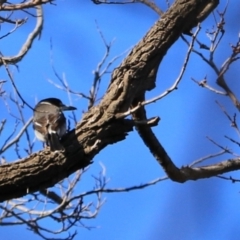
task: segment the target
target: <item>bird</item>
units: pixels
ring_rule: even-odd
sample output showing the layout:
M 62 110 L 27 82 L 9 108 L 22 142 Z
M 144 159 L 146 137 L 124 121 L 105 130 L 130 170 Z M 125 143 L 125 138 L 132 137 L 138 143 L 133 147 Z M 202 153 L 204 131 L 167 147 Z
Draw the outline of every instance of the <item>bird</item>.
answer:
M 56 98 L 47 98 L 38 102 L 34 109 L 33 118 L 33 128 L 37 139 L 45 143 L 50 147 L 50 151 L 62 151 L 65 149 L 60 142 L 60 140 L 66 133 L 66 119 L 62 111 L 67 111 L 76 110 L 76 108 L 72 106 L 68 106 L 64 105 L 60 99 Z

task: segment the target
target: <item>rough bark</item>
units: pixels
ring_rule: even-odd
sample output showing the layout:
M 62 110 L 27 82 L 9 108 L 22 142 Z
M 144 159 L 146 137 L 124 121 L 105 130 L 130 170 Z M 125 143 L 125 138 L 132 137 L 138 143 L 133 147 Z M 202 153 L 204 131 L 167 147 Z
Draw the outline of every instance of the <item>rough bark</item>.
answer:
M 52 186 L 62 179 L 68 176 L 77 170 L 85 167 L 92 163 L 94 156 L 106 146 L 124 140 L 128 132 L 133 131 L 134 121 L 120 118 L 121 114 L 128 110 L 136 97 L 142 94 L 147 90 L 151 90 L 155 85 L 155 75 L 151 73 L 153 69 L 157 70 L 160 63 L 166 53 L 183 32 L 187 31 L 199 21 L 204 19 L 210 12 L 208 11 L 205 17 L 198 18 L 204 11 L 210 2 L 214 4 L 211 10 L 218 4 L 218 0 L 177 0 L 172 6 L 152 27 L 143 39 L 136 45 L 128 56 L 117 69 L 113 72 L 110 85 L 104 97 L 98 106 L 91 108 L 84 116 L 73 131 L 67 134 L 63 143 L 66 149 L 66 152 L 51 152 L 44 150 L 10 164 L 0 165 L 0 201 L 20 197 L 30 192 L 37 191 Z

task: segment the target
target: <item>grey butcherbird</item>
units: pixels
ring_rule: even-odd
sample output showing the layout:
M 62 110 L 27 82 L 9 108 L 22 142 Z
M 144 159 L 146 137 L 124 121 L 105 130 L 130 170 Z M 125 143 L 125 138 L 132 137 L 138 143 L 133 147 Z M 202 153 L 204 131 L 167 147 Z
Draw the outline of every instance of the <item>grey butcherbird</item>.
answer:
M 62 103 L 60 99 L 54 98 L 48 98 L 42 100 L 36 105 L 34 109 L 33 124 L 34 131 L 36 136 L 40 141 L 45 142 L 47 146 L 49 146 L 51 151 L 60 151 L 65 149 L 60 142 L 61 137 L 66 134 L 66 119 L 62 111 L 76 110 L 76 108 L 72 106 L 67 106 Z

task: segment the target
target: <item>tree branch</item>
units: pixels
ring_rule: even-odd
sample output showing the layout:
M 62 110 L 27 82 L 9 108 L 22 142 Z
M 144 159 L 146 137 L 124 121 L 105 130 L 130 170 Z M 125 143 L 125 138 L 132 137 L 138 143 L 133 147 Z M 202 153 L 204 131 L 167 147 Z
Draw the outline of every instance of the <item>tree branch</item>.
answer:
M 18 54 L 14 56 L 8 56 L 10 57 L 2 56 L 0 58 L 0 65 L 1 67 L 4 63 L 5 62 L 7 64 L 15 64 L 21 60 L 27 53 L 28 51 L 31 47 L 35 38 L 41 35 L 41 33 L 43 26 L 43 13 L 42 6 L 40 5 L 35 7 L 36 9 L 37 16 L 36 25 L 34 29 L 28 36 L 28 37 L 23 45 L 20 50 Z M 2 8 L 1 10 L 3 10 Z
M 65 148 L 65 152 L 51 152 L 44 150 L 31 155 L 24 159 L 13 163 L 0 166 L 0 201 L 16 198 L 32 192 L 50 187 L 79 169 L 84 168 L 90 164 L 95 155 L 108 145 L 125 139 L 128 132 L 132 131 L 133 125 L 132 120 L 122 119 L 116 119 L 115 114 L 126 112 L 130 107 L 133 101 L 139 94 L 151 89 L 155 86 L 155 80 L 154 76 L 149 78 L 153 69 L 157 69 L 161 61 L 171 46 L 185 30 L 189 28 L 189 22 L 195 22 L 197 17 L 209 3 L 209 0 L 195 1 L 197 0 L 177 0 L 163 16 L 160 20 L 156 22 L 143 39 L 133 49 L 128 56 L 118 68 L 113 72 L 110 86 L 99 105 L 91 108 L 83 117 L 82 121 L 78 123 L 75 129 L 68 133 L 62 143 Z M 210 167 L 192 170 L 188 168 L 181 170 L 188 179 L 193 179 L 213 176 L 215 173 L 219 174 L 225 171 L 234 170 L 240 167 L 240 160 L 230 161 L 231 164 L 218 164 L 216 168 Z M 212 1 L 217 6 L 218 0 Z M 183 178 L 179 180 L 182 182 L 187 179 Z

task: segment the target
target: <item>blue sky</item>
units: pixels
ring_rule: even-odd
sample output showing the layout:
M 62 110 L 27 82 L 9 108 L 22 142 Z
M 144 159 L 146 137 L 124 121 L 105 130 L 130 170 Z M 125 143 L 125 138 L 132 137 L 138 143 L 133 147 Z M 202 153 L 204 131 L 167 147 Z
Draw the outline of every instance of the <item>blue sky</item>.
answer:
M 54 65 L 58 72 L 65 75 L 70 86 L 77 91 L 88 93 L 93 79 L 93 71 L 105 53 L 105 47 L 97 31 L 96 20 L 108 43 L 115 39 L 111 52 L 109 60 L 134 46 L 145 34 L 159 17 L 145 6 L 140 4 L 126 5 L 95 5 L 89 0 L 73 1 L 56 1 L 57 6 L 49 5 L 44 5 L 45 17 L 45 24 L 41 38 L 35 41 L 31 50 L 19 65 L 19 70 L 12 68 L 15 81 L 25 99 L 33 106 L 37 100 L 51 96 L 61 98 L 64 103 L 70 103 L 65 93 L 51 85 L 47 80 L 57 81 L 51 68 L 50 60 L 50 38 L 53 44 L 53 57 Z M 162 239 L 177 240 L 206 239 L 204 240 L 220 239 L 239 240 L 240 204 L 239 185 L 215 178 L 184 183 L 175 183 L 168 180 L 142 190 L 125 193 L 104 194 L 106 201 L 96 219 L 83 222 L 87 225 L 97 227 L 89 231 L 83 228 L 77 229 L 78 233 L 77 240 L 83 239 L 98 240 L 157 240 Z M 201 157 L 221 151 L 207 140 L 207 135 L 237 153 L 239 149 L 224 138 L 224 134 L 238 140 L 236 132 L 230 127 L 230 123 L 216 104 L 216 100 L 223 104 L 231 115 L 237 112 L 228 98 L 220 96 L 199 87 L 190 80 L 191 76 L 201 81 L 206 74 L 211 85 L 216 86 L 215 82 L 216 76 L 208 67 L 195 56 L 191 55 L 190 63 L 178 90 L 162 100 L 147 107 L 149 117 L 160 116 L 161 120 L 158 127 L 153 128 L 156 134 L 171 157 L 178 166 L 186 165 Z M 87 174 L 97 174 L 101 170 L 100 163 L 104 164 L 107 170 L 107 175 L 111 180 L 108 187 L 126 187 L 147 182 L 166 175 L 135 132 L 129 134 L 125 141 L 109 146 L 94 158 L 94 163 Z M 151 92 L 147 94 L 148 98 L 158 95 L 172 84 L 180 71 L 187 49 L 185 45 L 180 39 L 168 52 L 159 69 L 157 87 Z M 240 3 L 231 1 L 226 17 L 226 32 L 221 47 L 216 55 L 216 61 L 220 66 L 230 53 L 229 44 L 237 41 L 240 26 L 238 20 L 240 9 Z M 3 54 L 10 55 L 16 53 L 29 31 L 33 28 L 35 23 L 33 19 L 29 19 L 28 23 L 7 40 L 1 40 L 1 50 Z M 24 225 L 19 227 L 0 227 L 1 239 L 6 240 L 41 239 L 27 229 Z M 232 89 L 239 89 L 239 62 L 236 62 L 226 76 Z M 86 100 L 72 96 L 72 104 L 78 108 L 77 115 L 79 120 L 87 107 Z M 208 43 L 208 39 L 204 33 L 206 28 L 211 28 L 213 24 L 213 14 L 204 22 L 200 38 L 204 43 Z M 94 184 L 90 177 L 86 177 L 81 186 L 81 190 L 90 190 Z M 100 97 L 109 83 L 110 75 L 106 75 L 103 79 L 100 91 Z M 0 120 L 9 116 L 2 101 L 0 101 Z M 14 123 L 10 118 L 1 139 L 10 132 Z M 9 161 L 18 159 L 12 150 L 5 155 Z M 8 79 L 3 67 L 0 71 L 1 79 Z M 206 162 L 211 163 L 232 157 L 226 156 Z M 31 111 L 26 109 L 24 113 L 27 119 L 32 115 Z M 12 86 L 7 82 L 5 89 L 12 92 Z M 239 173 L 225 174 L 240 178 Z M 41 149 L 41 144 L 37 142 L 35 151 Z M 222 10 L 225 5 L 224 0 L 218 9 Z M 114 66 L 118 65 L 123 58 L 119 59 Z M 18 16 L 25 16 L 21 11 Z M 164 1 L 160 4 L 165 8 Z

